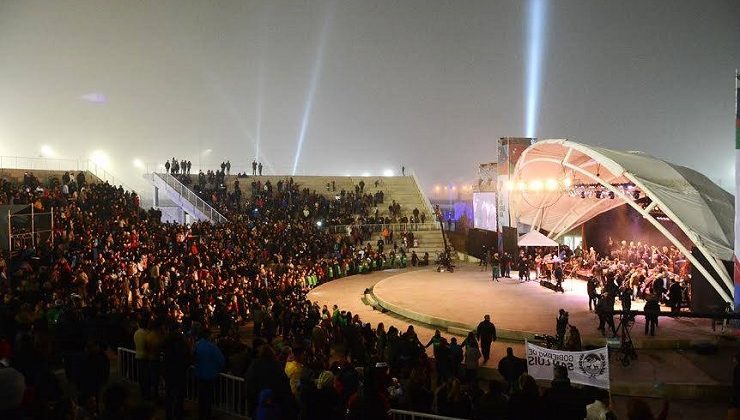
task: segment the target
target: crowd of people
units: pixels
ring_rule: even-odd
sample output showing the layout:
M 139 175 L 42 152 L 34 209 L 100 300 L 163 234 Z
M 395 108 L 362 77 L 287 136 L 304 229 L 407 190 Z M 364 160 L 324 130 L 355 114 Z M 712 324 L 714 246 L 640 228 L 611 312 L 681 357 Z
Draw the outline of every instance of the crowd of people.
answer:
M 383 252 L 348 235 L 330 233 L 315 224 L 316 216 L 331 221 L 358 204 L 370 202 L 356 199 L 350 193 L 335 202 L 304 190 L 290 180 L 275 187 L 256 185 L 252 200 L 240 207 L 228 208 L 230 221 L 219 225 L 197 222 L 187 226 L 161 223 L 157 212 L 140 210 L 137 194 L 104 183 L 90 184 L 65 195 L 57 182 L 43 187 L 30 177 L 22 185 L 2 182 L 3 196 L 35 203 L 42 209 L 56 209 L 53 240 L 22 244 L 9 258 L 0 260 L 0 289 L 3 299 L 0 315 L 3 358 L 23 377 L 22 400 L 3 410 L 31 417 L 48 416 L 51 410 L 69 406 L 58 399 L 64 395 L 50 372 L 55 363 L 63 363 L 68 379 L 78 386 L 80 407 L 95 407 L 108 374 L 101 357 L 103 349 L 135 345 L 135 331 L 143 329 L 161 332 L 161 346 L 188 333 L 206 340 L 211 330 L 218 329 L 219 335 L 240 342 L 234 335 L 247 320 L 254 322 L 256 336 L 263 337 L 270 349 L 275 338 L 300 348 L 319 321 L 315 307 L 305 299 L 308 290 L 320 282 L 362 272 L 407 265 L 404 250 Z M 158 372 L 154 364 L 149 364 L 147 372 Z M 143 360 L 156 352 L 143 351 Z M 88 357 L 99 362 L 86 364 Z M 351 358 L 358 360 L 357 349 Z
M 0 257 L 0 380 L 3 384 L 0 411 L 1 418 L 150 418 L 161 398 L 168 418 L 182 418 L 185 378 L 192 363 L 198 383 L 198 417 L 210 418 L 215 376 L 224 371 L 245 379 L 244 395 L 250 416 L 257 419 L 290 418 L 324 419 L 387 418 L 389 407 L 401 408 L 463 418 L 543 418 L 544 413 L 571 413 L 560 418 L 584 418 L 592 404 L 608 404 L 608 400 L 571 386 L 561 373 L 550 390 L 542 392 L 510 349 L 497 365 L 505 381 L 489 381 L 482 387 L 476 372 L 481 362 L 488 363 L 497 331 L 488 317 L 460 343 L 437 334 L 427 343 L 420 342 L 412 325 L 402 330 L 381 324 L 374 327 L 339 306 L 323 307 L 307 299 L 308 290 L 322 282 L 380 269 L 406 266 L 405 249 L 361 242 L 349 232 L 333 234 L 315 222 L 340 223 L 347 212 L 365 211 L 373 203 L 371 197 L 350 192 L 333 201 L 302 188 L 290 179 L 272 185 L 253 182 L 251 199 L 222 206 L 230 221 L 215 225 L 197 222 L 189 226 L 161 223 L 158 212 L 140 210 L 138 195 L 105 183 L 85 183 L 70 189 L 73 179 L 43 184 L 28 177 L 19 185 L 2 182 L 3 197 L 16 197 L 45 209 L 55 208 L 54 239 L 19 244 L 7 259 Z M 109 381 L 110 359 L 106 351 L 120 346 L 136 349 L 136 376 L 145 404 L 131 406 L 129 386 Z M 62 366 L 73 393 L 52 372 Z M 411 264 L 428 263 L 428 254 L 421 261 L 412 251 Z M 165 395 L 159 395 L 159 383 L 164 383 Z

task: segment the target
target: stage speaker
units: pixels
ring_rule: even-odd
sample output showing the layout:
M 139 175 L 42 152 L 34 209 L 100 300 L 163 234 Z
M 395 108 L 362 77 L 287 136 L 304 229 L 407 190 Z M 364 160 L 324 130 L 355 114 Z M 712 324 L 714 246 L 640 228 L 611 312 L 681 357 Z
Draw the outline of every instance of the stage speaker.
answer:
M 691 298 L 690 307 L 692 312 L 724 312 L 725 305 L 724 301 L 713 287 L 695 266 L 691 266 Z M 715 270 L 709 264 L 703 254 L 694 247 L 692 249 L 692 256 L 709 271 L 710 274 L 716 274 Z M 733 273 L 733 267 L 732 262 L 723 261 L 723 266 L 728 273 Z M 721 287 L 731 294 L 731 291 L 724 287 L 724 284 L 720 283 Z
M 498 235 L 497 232 L 481 229 L 469 229 L 466 244 L 467 253 L 477 258 L 481 259 L 485 258 L 484 251 L 489 251 L 496 248 L 498 239 Z
M 518 233 L 516 228 L 508 227 L 502 227 L 502 243 L 503 251 L 509 253 L 513 257 L 518 257 L 518 244 L 517 246 L 518 238 Z

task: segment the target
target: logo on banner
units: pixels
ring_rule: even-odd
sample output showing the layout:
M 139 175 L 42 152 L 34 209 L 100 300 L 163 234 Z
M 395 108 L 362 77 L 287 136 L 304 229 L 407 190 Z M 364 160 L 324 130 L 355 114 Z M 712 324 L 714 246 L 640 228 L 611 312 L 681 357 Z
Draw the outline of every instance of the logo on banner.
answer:
M 607 364 L 605 356 L 601 353 L 597 353 L 588 353 L 580 355 L 578 366 L 582 373 L 592 378 L 595 378 L 603 374 L 606 368 Z

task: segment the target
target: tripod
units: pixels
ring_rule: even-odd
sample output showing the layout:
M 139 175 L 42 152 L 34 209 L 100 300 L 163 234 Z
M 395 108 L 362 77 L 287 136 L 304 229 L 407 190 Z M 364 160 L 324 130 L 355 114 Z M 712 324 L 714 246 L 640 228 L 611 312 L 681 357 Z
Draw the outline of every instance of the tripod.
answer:
M 619 323 L 617 329 L 617 331 L 620 336 L 620 346 L 618 350 L 621 354 L 620 360 L 623 366 L 629 366 L 632 360 L 637 360 L 637 353 L 631 338 L 630 331 L 634 325 L 635 315 L 627 311 L 624 312 L 620 313 Z

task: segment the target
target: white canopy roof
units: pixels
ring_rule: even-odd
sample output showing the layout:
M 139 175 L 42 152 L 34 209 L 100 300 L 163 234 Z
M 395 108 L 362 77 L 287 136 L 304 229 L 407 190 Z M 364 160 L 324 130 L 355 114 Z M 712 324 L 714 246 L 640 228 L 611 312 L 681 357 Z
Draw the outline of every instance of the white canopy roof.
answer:
M 531 246 L 535 247 L 540 246 L 554 247 L 559 245 L 557 242 L 549 238 L 536 230 L 532 230 L 518 238 L 518 246 Z
M 600 214 L 626 203 L 640 212 L 686 255 L 691 250 L 679 242 L 649 214 L 657 207 L 677 225 L 703 254 L 722 279 L 704 272 L 705 277 L 712 277 L 728 286 L 724 298 L 733 291 L 732 281 L 718 260 L 731 260 L 733 256 L 734 232 L 734 197 L 703 175 L 691 169 L 666 162 L 641 152 L 617 151 L 559 139 L 538 141 L 525 150 L 518 161 L 512 178 L 514 190 L 510 196 L 512 214 L 518 221 L 549 232 L 550 238 L 556 238 Z M 574 196 L 562 188 L 566 179 L 573 184 L 600 184 L 605 197 L 612 191 L 615 199 Z M 617 188 L 613 184 L 633 184 L 642 197 L 648 197 L 651 204 L 644 210 L 626 190 Z M 552 187 L 556 181 L 560 188 L 542 188 L 546 184 Z M 694 266 L 699 263 L 688 255 Z M 526 188 L 534 184 L 537 188 Z

